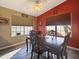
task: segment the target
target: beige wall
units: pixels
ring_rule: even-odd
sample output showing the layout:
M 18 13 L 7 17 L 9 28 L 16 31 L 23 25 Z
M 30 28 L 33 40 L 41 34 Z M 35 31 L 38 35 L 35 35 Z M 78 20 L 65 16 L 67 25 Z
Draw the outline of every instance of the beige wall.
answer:
M 26 36 L 23 36 L 11 37 L 11 29 L 12 21 L 15 20 L 11 17 L 14 15 L 22 18 L 21 15 L 21 13 L 16 11 L 12 10 L 6 8 L 0 7 L 0 16 L 8 19 L 9 20 L 9 24 L 4 25 L 0 25 L 0 48 L 11 45 L 21 42 L 25 41 Z M 32 16 L 29 20 L 30 23 L 31 21 L 33 25 L 33 20 L 34 18 Z M 18 23 L 17 18 L 15 22 Z M 26 25 L 28 23 L 29 24 L 27 20 Z M 28 20 L 28 18 L 25 19 Z M 20 21 L 22 20 L 20 19 L 19 19 Z M 31 19 L 31 20 L 30 21 L 30 19 Z M 22 23 L 23 23 L 23 22 L 22 21 Z M 33 18 L 33 19 L 32 19 L 32 18 Z

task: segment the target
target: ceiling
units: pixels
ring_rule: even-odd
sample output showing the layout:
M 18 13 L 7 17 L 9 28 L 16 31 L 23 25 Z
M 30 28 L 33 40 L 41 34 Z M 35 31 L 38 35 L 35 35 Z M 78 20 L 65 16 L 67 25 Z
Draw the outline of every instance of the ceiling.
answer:
M 4 7 L 18 11 L 26 14 L 34 16 L 38 16 L 53 8 L 62 3 L 65 1 L 67 0 L 48 0 L 42 5 L 44 5 L 42 9 L 38 11 L 33 9 L 32 7 L 32 3 L 31 3 L 27 0 L 0 0 L 0 6 Z

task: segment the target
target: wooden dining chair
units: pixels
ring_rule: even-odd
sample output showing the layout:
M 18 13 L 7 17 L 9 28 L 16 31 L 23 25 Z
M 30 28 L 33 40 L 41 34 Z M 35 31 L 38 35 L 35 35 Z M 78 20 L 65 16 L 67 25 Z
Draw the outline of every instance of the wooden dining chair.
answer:
M 37 36 L 36 32 L 35 31 L 31 31 L 30 36 L 31 41 L 32 45 L 31 58 L 32 59 L 33 57 L 33 52 L 37 53 L 37 59 L 39 59 L 41 54 L 42 54 L 48 50 L 43 46 L 41 42 L 40 43 L 38 39 L 39 39 Z
M 64 41 L 62 45 L 63 46 L 61 46 L 56 49 L 52 49 L 54 50 L 50 49 L 48 51 L 52 54 L 53 54 L 57 56 L 57 59 L 60 59 L 61 56 L 61 59 L 64 59 L 65 56 L 65 59 L 67 59 L 67 47 L 70 36 L 70 32 L 64 37 Z
M 63 59 L 63 54 L 65 57 L 65 59 L 69 58 L 67 56 L 67 47 L 70 37 L 71 32 L 70 32 L 64 37 L 64 41 L 61 51 L 61 58 Z

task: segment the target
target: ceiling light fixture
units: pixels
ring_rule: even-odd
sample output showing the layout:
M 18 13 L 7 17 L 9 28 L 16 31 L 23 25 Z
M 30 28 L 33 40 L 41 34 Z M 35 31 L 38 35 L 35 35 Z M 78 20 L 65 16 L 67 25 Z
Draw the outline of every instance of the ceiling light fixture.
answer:
M 29 0 L 33 3 L 32 4 L 33 9 L 38 11 L 41 10 L 44 6 L 44 2 L 46 2 L 46 0 Z
M 35 4 L 32 5 L 34 10 L 38 10 L 38 11 L 42 9 L 43 5 L 42 3 L 37 0 L 35 3 Z
M 43 6 L 41 0 L 36 0 L 34 6 L 33 4 L 34 8 L 33 6 L 34 9 L 40 11 L 38 10 L 42 9 Z

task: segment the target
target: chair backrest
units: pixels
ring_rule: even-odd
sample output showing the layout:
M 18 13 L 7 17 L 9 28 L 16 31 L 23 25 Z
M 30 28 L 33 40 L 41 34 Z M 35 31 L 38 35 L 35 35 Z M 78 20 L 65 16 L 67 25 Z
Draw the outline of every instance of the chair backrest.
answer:
M 33 38 L 37 37 L 36 36 L 36 32 L 33 30 L 31 30 L 29 36 L 30 34 L 30 39 L 33 40 Z
M 36 33 L 33 29 L 31 32 L 30 30 L 30 39 L 32 46 L 33 48 L 36 42 Z
M 38 54 L 41 54 L 47 50 L 42 44 L 40 40 L 41 38 L 38 37 L 38 33 L 35 31 L 31 31 L 30 34 L 30 38 L 32 46 L 32 51 Z
M 64 43 L 68 44 L 68 43 L 70 36 L 71 32 L 69 32 L 64 38 L 64 40 L 65 38 Z

